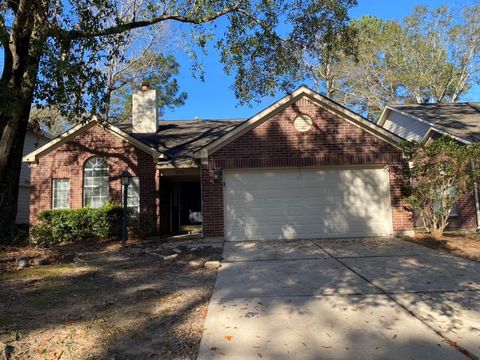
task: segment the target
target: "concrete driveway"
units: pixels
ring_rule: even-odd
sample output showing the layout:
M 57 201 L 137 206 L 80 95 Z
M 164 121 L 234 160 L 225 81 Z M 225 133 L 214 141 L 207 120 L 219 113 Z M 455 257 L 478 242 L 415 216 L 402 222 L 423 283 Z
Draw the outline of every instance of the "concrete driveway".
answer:
M 210 305 L 199 352 L 198 359 L 447 359 L 480 358 L 480 263 L 448 255 L 404 241 L 389 239 L 364 239 L 225 243 L 223 264 L 219 272 Z

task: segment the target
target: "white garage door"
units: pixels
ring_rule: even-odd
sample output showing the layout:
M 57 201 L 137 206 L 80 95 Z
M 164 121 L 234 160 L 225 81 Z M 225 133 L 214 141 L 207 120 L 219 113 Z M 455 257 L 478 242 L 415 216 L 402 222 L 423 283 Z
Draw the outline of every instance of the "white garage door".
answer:
M 300 239 L 336 237 L 386 236 L 392 234 L 392 222 L 388 171 L 382 168 L 371 169 L 325 170 L 306 168 L 278 169 L 226 170 L 224 178 L 225 182 L 224 200 L 225 204 L 225 234 L 227 240 Z

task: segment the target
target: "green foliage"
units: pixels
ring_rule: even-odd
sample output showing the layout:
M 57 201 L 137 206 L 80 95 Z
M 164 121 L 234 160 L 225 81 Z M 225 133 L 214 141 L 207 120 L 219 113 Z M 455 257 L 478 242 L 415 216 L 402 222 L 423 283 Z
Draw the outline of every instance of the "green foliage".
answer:
M 53 106 L 59 109 L 62 115 L 74 122 L 85 121 L 93 115 L 103 119 L 108 111 L 110 74 L 106 69 L 113 59 L 124 59 L 118 52 L 129 42 L 133 32 L 140 28 L 159 24 L 168 20 L 191 25 L 175 28 L 176 32 L 185 34 L 184 46 L 193 60 L 192 69 L 200 69 L 202 60 L 198 53 L 204 54 L 212 41 L 220 52 L 225 71 L 234 75 L 235 81 L 233 88 L 240 101 L 250 101 L 265 95 L 272 95 L 277 89 L 290 90 L 293 84 L 304 78 L 303 59 L 319 41 L 328 42 L 339 36 L 345 39 L 344 44 L 347 49 L 352 39 L 342 34 L 348 30 L 348 10 L 357 4 L 356 0 L 338 0 L 325 2 L 314 0 L 292 1 L 288 0 L 270 1 L 257 0 L 243 1 L 196 1 L 192 3 L 173 1 L 154 1 L 132 2 L 117 0 L 104 0 L 98 1 L 83 0 L 46 3 L 47 9 L 33 7 L 28 11 L 33 15 L 53 14 L 35 23 L 35 32 L 43 36 L 37 43 L 31 42 L 31 54 L 40 54 L 34 99 L 34 107 Z M 171 35 L 166 41 L 165 47 L 169 46 L 168 42 L 181 42 Z M 215 30 L 218 25 L 215 21 L 222 17 L 226 20 L 220 23 L 221 31 Z
M 121 229 L 120 227 L 122 214 L 122 207 L 114 205 L 108 204 L 103 207 L 96 209 L 87 207 L 78 209 L 46 210 L 39 213 L 38 218 L 41 223 L 32 227 L 31 234 L 34 242 L 50 245 L 66 242 L 86 241 L 106 239 L 119 236 Z
M 31 127 L 34 129 L 38 129 L 47 133 L 55 137 L 65 132 L 71 128 L 73 125 L 60 115 L 59 111 L 54 108 L 48 107 L 42 108 L 33 108 L 31 109 L 29 122 Z
M 128 121 L 131 117 L 132 105 L 132 95 L 135 90 L 139 89 L 141 82 L 145 82 L 153 89 L 157 89 L 157 112 L 159 116 L 163 115 L 164 111 L 184 104 L 187 97 L 186 92 L 179 92 L 179 85 L 175 77 L 179 72 L 179 65 L 174 57 L 170 55 L 156 54 L 150 51 L 143 52 L 142 58 L 134 59 L 127 64 L 126 69 L 122 70 L 121 80 L 116 80 L 114 86 L 115 90 L 111 92 L 109 115 L 111 121 L 117 123 Z
M 440 237 L 448 224 L 449 215 L 452 209 L 458 201 L 474 188 L 474 180 L 479 177 L 478 166 L 471 166 L 479 160 L 480 150 L 480 145 L 466 146 L 449 137 L 443 137 L 423 145 L 409 142 L 404 145 L 404 152 L 410 155 L 412 160 L 411 176 L 412 180 L 411 193 L 406 199 L 412 208 L 421 219 L 426 229 L 435 237 Z
M 459 10 L 441 6 L 433 10 L 423 6 L 416 7 L 411 15 L 401 21 L 380 19 L 370 16 L 366 16 L 351 22 L 350 26 L 357 34 L 357 52 L 355 58 L 338 50 L 333 56 L 326 56 L 321 52 L 321 60 L 313 70 L 313 76 L 323 90 L 340 102 L 347 105 L 375 120 L 388 103 L 420 102 L 456 102 L 467 92 L 477 79 L 480 71 L 480 5 L 473 5 Z

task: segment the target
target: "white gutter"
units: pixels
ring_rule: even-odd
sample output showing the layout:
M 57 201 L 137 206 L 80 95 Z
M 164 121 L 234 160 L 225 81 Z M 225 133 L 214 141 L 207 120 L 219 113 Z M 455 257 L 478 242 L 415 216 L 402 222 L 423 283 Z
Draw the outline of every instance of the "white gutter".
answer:
M 393 109 L 386 105 L 380 116 L 378 120 L 377 125 L 378 125 L 382 127 L 386 121 L 386 114 L 392 110 Z

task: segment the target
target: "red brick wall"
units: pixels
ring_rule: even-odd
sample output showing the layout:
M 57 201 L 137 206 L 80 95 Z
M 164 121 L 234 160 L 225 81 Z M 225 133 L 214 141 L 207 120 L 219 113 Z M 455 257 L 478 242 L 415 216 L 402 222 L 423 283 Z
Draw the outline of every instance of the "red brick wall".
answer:
M 144 234 L 157 232 L 159 227 L 159 175 L 152 156 L 140 150 L 124 140 L 97 125 L 96 125 L 76 137 L 40 159 L 38 165 L 31 167 L 30 224 L 36 224 L 38 212 L 47 209 L 51 209 L 52 201 L 52 178 L 70 178 L 70 208 L 79 208 L 83 206 L 83 171 L 84 163 L 93 156 L 100 156 L 106 158 L 109 166 L 109 178 L 110 182 L 109 201 L 121 205 L 121 183 L 120 176 L 123 170 L 128 170 L 131 174 L 140 177 L 140 228 Z
M 201 172 L 202 194 L 203 232 L 205 236 L 223 236 L 224 230 L 224 219 L 223 196 L 223 176 L 218 180 L 213 179 L 213 168 L 202 167 Z
M 223 220 L 223 180 L 213 180 L 213 169 L 291 166 L 365 165 L 389 165 L 392 199 L 393 225 L 395 231 L 411 230 L 413 226 L 410 212 L 405 209 L 406 204 L 402 197 L 402 184 L 409 179 L 406 172 L 409 166 L 401 159 L 401 152 L 388 143 L 335 115 L 307 99 L 303 98 L 260 125 L 231 142 L 210 156 L 209 163 L 202 168 L 203 203 L 204 235 L 209 236 L 223 236 L 224 227 Z M 313 128 L 304 133 L 297 131 L 293 125 L 294 119 L 300 114 L 309 115 L 314 121 Z
M 404 198 L 404 189 L 408 188 L 409 184 L 409 170 L 407 161 L 402 161 L 389 164 L 390 176 L 390 188 L 391 194 L 392 214 L 393 230 L 399 232 L 413 230 L 413 215 L 407 208 L 409 207 Z
M 451 230 L 458 229 L 465 229 L 472 230 L 477 228 L 476 208 L 475 203 L 475 195 L 473 191 L 472 193 L 466 196 L 459 201 L 458 206 L 458 216 L 452 216 L 449 220 L 449 224 L 447 229 Z

